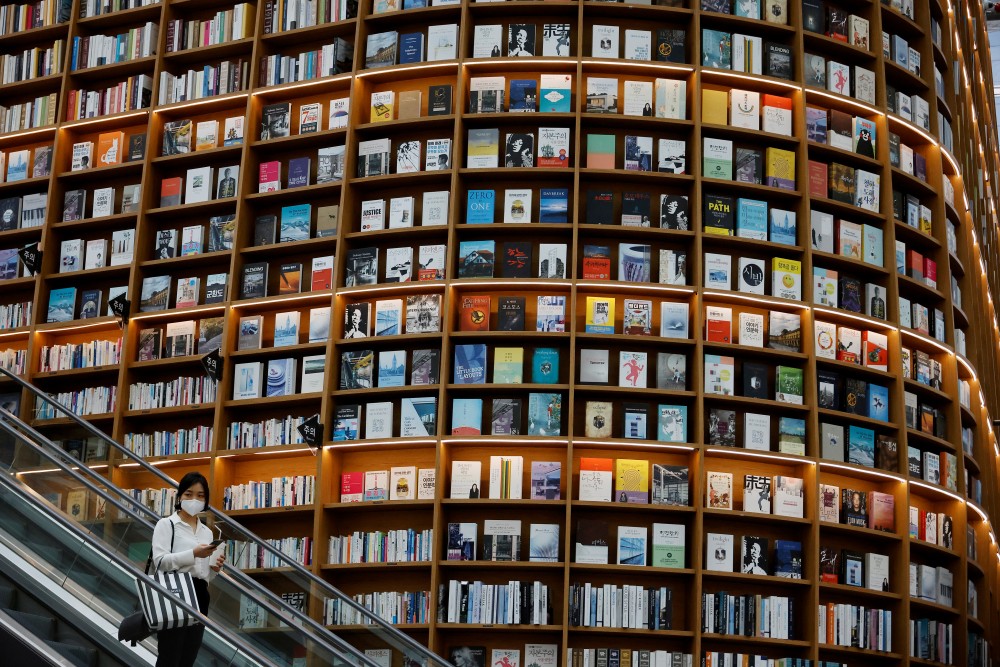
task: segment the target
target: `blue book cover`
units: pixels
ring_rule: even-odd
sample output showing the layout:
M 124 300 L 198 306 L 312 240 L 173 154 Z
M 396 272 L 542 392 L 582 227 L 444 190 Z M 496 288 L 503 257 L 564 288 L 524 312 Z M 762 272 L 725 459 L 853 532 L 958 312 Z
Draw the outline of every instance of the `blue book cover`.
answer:
M 509 112 L 536 112 L 537 102 L 538 83 L 534 80 L 513 79 L 510 83 L 510 93 Z
M 796 228 L 796 212 L 778 209 L 771 209 L 770 214 L 770 241 L 774 243 L 793 245 L 797 245 Z
M 274 331 L 274 339 L 273 346 L 278 347 L 298 344 L 298 333 L 299 321 L 298 317 L 292 318 L 293 313 L 283 313 L 284 317 L 279 321 L 278 316 L 276 316 Z
M 566 301 L 566 297 L 559 295 L 546 295 L 538 297 L 538 302 L 536 313 L 536 331 L 541 332 L 565 332 Z
M 869 399 L 868 416 L 873 419 L 884 421 L 888 421 L 888 406 L 889 400 L 888 387 L 872 383 L 869 383 L 868 390 Z
M 557 436 L 561 434 L 561 407 L 562 399 L 560 394 L 548 393 L 530 393 L 528 404 L 528 435 Z
M 424 35 L 421 33 L 409 33 L 400 35 L 399 42 L 399 64 L 422 62 L 424 59 Z
M 568 223 L 568 188 L 542 188 L 540 191 L 540 223 Z
M 342 441 L 357 440 L 359 437 L 360 421 L 360 405 L 338 405 L 335 410 L 335 416 L 333 428 L 333 441 Z
M 478 344 L 461 344 L 455 346 L 454 361 L 454 384 L 486 384 L 486 344 L 476 343 Z
M 661 442 L 683 443 L 687 442 L 687 405 L 668 405 L 662 404 L 658 406 L 657 440 Z
M 790 540 L 775 540 L 775 562 L 774 575 L 780 577 L 785 578 L 802 579 L 803 559 L 802 546 L 801 542 Z
M 404 350 L 384 350 L 379 352 L 378 365 L 378 382 L 377 386 L 380 388 L 389 387 L 398 387 L 405 386 L 405 364 L 406 354 Z
M 555 384 L 559 382 L 559 350 L 555 348 L 536 348 L 532 355 L 531 378 L 531 382 L 537 384 Z
M 566 113 L 570 112 L 572 80 L 572 74 L 564 75 L 543 75 L 542 84 L 549 83 L 549 86 L 540 86 L 539 104 L 541 112 Z
M 288 165 L 288 188 L 302 187 L 310 185 L 311 158 L 307 157 L 291 158 Z
M 268 366 L 266 388 L 266 396 L 270 397 L 275 396 L 285 396 L 295 394 L 296 366 L 296 359 L 284 358 L 282 359 L 269 359 Z
M 481 241 L 460 241 L 458 264 L 459 278 L 492 278 L 495 262 L 495 242 L 491 239 Z
M 874 468 L 874 463 L 875 439 L 874 430 L 852 425 L 849 426 L 848 441 L 848 462 L 865 467 Z
M 765 201 L 743 198 L 738 198 L 737 205 L 736 233 L 738 237 L 760 240 L 768 240 L 767 204 Z
M 480 435 L 482 431 L 482 414 L 483 400 L 479 398 L 454 398 L 452 405 L 451 435 Z
M 709 29 L 702 29 L 702 66 L 723 69 L 731 69 L 731 36 L 729 32 Z
M 282 207 L 280 219 L 280 242 L 282 243 L 306 240 L 310 239 L 311 204 L 301 204 Z
M 410 9 L 423 8 L 428 6 L 428 0 L 403 0 L 402 9 L 405 10 Z
M 820 143 L 827 143 L 827 110 L 807 107 L 806 111 L 807 137 L 809 141 Z
M 12 182 L 26 179 L 28 170 L 28 161 L 26 155 L 21 151 L 14 151 L 11 155 L 8 167 L 7 178 L 8 182 Z
M 495 190 L 469 190 L 467 194 L 467 201 L 466 224 L 492 224 L 494 221 L 495 209 Z
M 50 323 L 57 322 L 68 322 L 74 319 L 77 290 L 75 287 L 52 289 L 49 298 L 48 310 L 46 322 Z

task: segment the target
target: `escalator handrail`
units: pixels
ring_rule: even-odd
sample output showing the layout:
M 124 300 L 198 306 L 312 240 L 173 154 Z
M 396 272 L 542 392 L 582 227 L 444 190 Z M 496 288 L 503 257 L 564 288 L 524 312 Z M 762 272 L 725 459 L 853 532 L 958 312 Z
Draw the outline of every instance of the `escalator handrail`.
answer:
M 175 604 L 226 641 L 231 643 L 246 656 L 262 665 L 277 665 L 273 661 L 262 655 L 253 647 L 244 642 L 237 634 L 220 625 L 172 594 L 170 590 L 161 585 L 157 580 L 147 575 L 130 561 L 109 548 L 105 544 L 77 526 L 69 519 L 63 516 L 47 503 L 37 501 L 23 488 L 6 475 L 0 475 L 0 485 L 21 497 L 35 509 L 46 515 L 48 520 L 85 543 L 96 552 L 163 596 L 169 596 Z
M 0 429 L 14 437 L 64 472 L 69 477 L 129 516 L 132 520 L 145 527 L 152 533 L 156 523 L 161 517 L 149 508 L 130 499 L 127 504 L 120 501 L 124 496 L 115 497 L 104 488 L 81 474 L 80 469 L 95 474 L 87 467 L 65 462 L 62 458 L 68 456 L 44 436 L 28 425 L 22 424 L 26 432 L 42 441 L 58 453 L 54 454 L 16 430 L 10 422 L 14 415 L 0 407 Z M 364 663 L 369 662 L 366 656 L 355 647 L 327 630 L 313 619 L 258 583 L 235 567 L 227 567 L 225 571 L 229 578 L 236 581 L 241 594 L 246 594 L 257 603 L 261 603 L 261 592 L 268 598 L 263 606 L 273 613 L 281 611 L 309 626 L 312 632 L 308 632 L 310 639 L 334 654 L 349 653 L 354 659 Z M 133 506 L 147 514 L 146 518 L 133 510 Z M 334 646 L 327 643 L 329 638 L 334 640 Z M 373 661 L 370 667 L 378 667 Z
M 228 524 L 257 546 L 285 563 L 284 567 L 288 567 L 329 596 L 335 598 L 355 611 L 372 626 L 377 626 L 379 631 L 392 638 L 387 643 L 405 646 L 407 651 L 418 654 L 431 666 L 450 667 L 449 663 L 420 643 L 362 605 L 282 552 L 258 537 L 257 535 L 214 507 L 209 506 L 205 509 L 217 523 Z M 0 374 L 11 379 L 33 395 L 48 402 L 87 432 L 105 442 L 145 470 L 158 478 L 170 487 L 176 487 L 176 482 L 160 470 L 105 433 L 39 388 L 5 368 L 0 367 Z M 17 417 L 14 422 L 31 428 Z

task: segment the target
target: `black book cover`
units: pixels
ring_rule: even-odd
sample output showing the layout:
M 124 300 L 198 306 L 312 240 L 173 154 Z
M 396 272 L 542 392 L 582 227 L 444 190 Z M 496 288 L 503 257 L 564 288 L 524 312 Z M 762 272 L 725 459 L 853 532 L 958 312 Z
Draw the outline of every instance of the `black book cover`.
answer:
M 432 116 L 439 115 L 447 115 L 452 113 L 452 87 L 449 83 L 445 85 L 434 85 L 429 87 L 428 111 L 428 115 Z
M 532 243 L 527 241 L 519 242 L 504 242 L 502 247 L 501 272 L 501 277 L 508 278 L 530 278 L 532 271 Z
M 138 161 L 144 158 L 146 143 L 146 137 L 145 133 L 131 134 L 128 139 L 128 146 L 127 161 Z
M 843 410 L 848 413 L 863 416 L 867 416 L 867 381 L 856 378 L 846 378 L 844 384 L 844 405 Z
M 622 211 L 622 216 L 621 221 L 623 226 L 631 226 L 650 227 L 650 197 L 649 193 L 639 192 L 623 192 Z
M 846 277 L 842 277 L 838 279 L 839 293 L 839 307 L 852 312 L 861 313 L 861 282 L 857 279 Z
M 276 243 L 277 215 L 266 215 L 258 216 L 255 221 L 254 234 L 254 246 L 260 246 Z
M 498 301 L 498 331 L 523 331 L 525 322 L 525 297 L 500 297 Z
M 268 266 L 266 262 L 247 263 L 243 267 L 241 291 L 241 298 L 245 299 L 252 298 L 261 298 L 266 296 L 267 288 Z
M 840 410 L 841 380 L 839 374 L 835 372 L 820 370 L 817 372 L 818 390 L 818 407 L 833 410 Z
M 266 140 L 279 138 L 289 136 L 290 128 L 291 102 L 268 104 L 263 108 L 262 113 L 261 131 L 260 140 Z
M 689 200 L 687 195 L 683 195 L 663 194 L 660 199 L 660 227 L 668 229 L 689 230 Z
M 763 155 L 762 151 L 752 148 L 736 147 L 736 156 L 735 181 L 754 184 L 762 184 L 763 166 Z
M 704 199 L 705 204 L 704 211 L 704 228 L 706 232 L 730 236 L 734 233 L 734 221 L 733 200 L 730 196 L 706 195 Z
M 8 231 L 18 228 L 20 221 L 20 211 L 21 199 L 17 196 L 8 198 L 0 199 L 0 231 Z
M 802 18 L 803 28 L 808 31 L 816 33 L 823 33 L 825 24 L 825 9 L 823 4 L 823 0 L 802 0 Z
M 358 248 L 347 251 L 345 271 L 346 275 L 345 286 L 357 286 L 375 284 L 377 280 L 378 258 L 378 248 Z
M 785 79 L 790 79 L 792 72 L 792 52 L 790 47 L 785 45 L 772 42 L 766 42 L 765 49 L 765 74 L 773 77 Z
M 686 63 L 686 31 L 683 29 L 676 29 L 664 28 L 658 30 L 657 35 L 656 58 L 660 61 L 679 63 Z
M 922 466 L 921 451 L 911 446 L 908 449 L 908 472 L 911 477 L 922 479 Z
M 609 191 L 587 190 L 586 220 L 587 224 L 601 224 L 608 225 L 613 224 L 614 193 Z
M 712 408 L 709 413 L 709 423 L 708 428 L 709 444 L 717 446 L 723 446 L 734 447 L 736 443 L 736 411 Z
M 827 20 L 828 36 L 832 37 L 840 41 L 848 42 L 847 35 L 847 12 L 841 9 L 835 8 L 829 8 Z
M 904 212 L 904 196 L 902 192 L 898 190 L 892 190 L 893 208 L 894 219 L 905 221 Z
M 842 491 L 842 513 L 841 522 L 848 525 L 854 526 L 867 527 L 867 502 L 866 493 L 863 491 L 844 488 Z
M 763 399 L 768 400 L 773 398 L 770 394 L 769 380 L 768 376 L 769 370 L 769 365 L 753 362 L 744 362 L 742 367 L 743 379 L 743 397 Z
M 440 351 L 433 349 L 413 350 L 412 355 L 411 385 L 430 385 L 437 384 L 439 379 L 439 363 Z
M 900 135 L 890 132 L 889 135 L 889 154 L 891 167 L 900 167 L 901 160 L 900 155 L 901 147 L 900 149 L 901 144 Z

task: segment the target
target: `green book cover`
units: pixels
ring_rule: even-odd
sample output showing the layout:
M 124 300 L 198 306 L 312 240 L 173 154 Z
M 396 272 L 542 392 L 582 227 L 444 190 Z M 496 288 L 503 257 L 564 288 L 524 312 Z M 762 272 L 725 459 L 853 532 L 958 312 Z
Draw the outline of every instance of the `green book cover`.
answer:
M 653 530 L 652 567 L 685 568 L 685 526 L 681 524 L 669 524 L 653 523 Z
M 523 381 L 523 348 L 503 348 L 499 347 L 495 348 L 494 359 L 493 382 L 496 384 L 521 384 Z
M 778 366 L 776 370 L 776 401 L 802 405 L 803 400 L 803 370 L 799 368 L 795 368 L 783 366 Z

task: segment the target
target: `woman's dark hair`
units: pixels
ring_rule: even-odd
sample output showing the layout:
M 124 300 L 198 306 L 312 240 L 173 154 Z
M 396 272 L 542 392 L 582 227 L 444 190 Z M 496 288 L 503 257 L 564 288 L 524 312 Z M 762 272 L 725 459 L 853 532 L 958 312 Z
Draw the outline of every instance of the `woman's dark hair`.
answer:
M 196 471 L 192 471 L 184 475 L 178 484 L 177 495 L 175 503 L 175 511 L 180 509 L 181 496 L 192 486 L 199 483 L 203 486 L 205 495 L 204 500 L 206 510 L 210 502 L 210 491 L 208 481 L 202 473 Z

